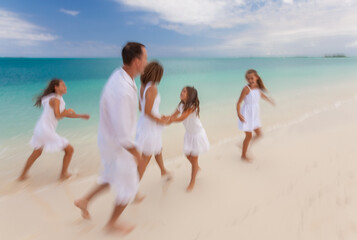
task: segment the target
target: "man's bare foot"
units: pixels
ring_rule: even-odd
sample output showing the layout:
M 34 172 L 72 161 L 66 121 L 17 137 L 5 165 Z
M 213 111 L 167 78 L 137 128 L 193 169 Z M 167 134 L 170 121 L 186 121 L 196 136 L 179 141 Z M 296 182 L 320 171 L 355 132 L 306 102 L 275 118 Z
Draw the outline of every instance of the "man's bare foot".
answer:
M 59 179 L 60 181 L 64 181 L 71 177 L 73 175 L 68 173 L 67 173 L 65 174 L 61 174 L 60 178 Z
M 105 230 L 110 233 L 119 233 L 125 235 L 126 235 L 133 231 L 135 227 L 135 225 L 131 225 L 120 223 L 122 224 L 116 224 L 118 225 L 112 224 L 108 224 L 105 226 Z
M 242 160 L 246 162 L 252 162 L 252 159 L 246 156 L 243 157 L 242 155 L 241 160 Z
M 136 195 L 134 201 L 133 199 L 133 203 L 138 204 L 142 202 L 145 198 L 147 196 L 143 195 L 142 195 L 138 192 Z
M 74 205 L 77 207 L 81 210 L 81 214 L 84 219 L 88 219 L 89 220 L 91 218 L 88 209 L 87 211 L 88 201 L 84 199 L 81 199 L 76 201 L 75 200 Z
M 20 175 L 22 176 L 18 177 L 17 181 L 24 181 L 28 179 L 29 178 L 28 175 Z

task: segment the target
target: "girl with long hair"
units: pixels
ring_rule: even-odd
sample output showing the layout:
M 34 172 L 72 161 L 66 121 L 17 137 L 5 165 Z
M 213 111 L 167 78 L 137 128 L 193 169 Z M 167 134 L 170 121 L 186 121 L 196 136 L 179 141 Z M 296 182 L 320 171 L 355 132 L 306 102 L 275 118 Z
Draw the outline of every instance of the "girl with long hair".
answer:
M 170 116 L 170 122 L 183 122 L 186 131 L 184 138 L 184 153 L 187 158 L 190 162 L 192 166 L 191 179 L 189 184 L 186 190 L 189 192 L 194 188 L 196 179 L 197 172 L 201 169 L 198 164 L 198 158 L 199 154 L 203 153 L 209 150 L 210 145 L 205 131 L 200 120 L 199 116 L 200 108 L 200 104 L 197 90 L 193 87 L 187 86 L 181 91 L 180 98 L 180 102 L 178 107 L 174 113 Z
M 137 149 L 142 153 L 142 163 L 139 167 L 139 175 L 141 179 L 143 175 L 152 155 L 154 155 L 161 172 L 161 176 L 167 180 L 171 179 L 171 175 L 165 168 L 162 155 L 162 133 L 164 126 L 169 120 L 167 116 L 162 116 L 159 112 L 159 108 L 161 100 L 157 87 L 162 78 L 164 69 L 158 62 L 154 61 L 148 64 L 140 78 L 141 83 L 139 103 L 140 115 L 137 126 L 136 139 L 135 141 Z
M 60 176 L 60 180 L 64 180 L 72 176 L 67 172 L 74 150 L 74 149 L 65 138 L 60 136 L 56 133 L 56 129 L 59 120 L 65 117 L 72 118 L 90 119 L 88 114 L 76 114 L 73 109 L 65 109 L 65 104 L 62 95 L 66 94 L 67 90 L 66 86 L 63 80 L 54 78 L 49 83 L 46 89 L 36 99 L 34 106 L 39 107 L 43 107 L 43 112 L 35 127 L 33 135 L 30 143 L 34 149 L 32 153 L 29 157 L 21 174 L 18 179 L 22 181 L 26 179 L 29 170 L 35 161 L 39 158 L 43 151 L 58 151 L 63 150 L 65 153 L 63 160 L 63 167 Z
M 245 77 L 248 83 L 243 89 L 240 96 L 236 106 L 237 108 L 237 113 L 239 120 L 238 126 L 240 130 L 245 131 L 245 138 L 243 142 L 242 149 L 241 159 L 245 161 L 250 162 L 251 158 L 247 157 L 247 152 L 248 146 L 252 138 L 252 134 L 253 130 L 256 134 L 254 141 L 262 136 L 261 130 L 260 111 L 259 101 L 262 98 L 274 105 L 274 101 L 263 93 L 267 91 L 267 90 L 261 78 L 258 74 L 256 70 L 251 69 L 246 72 Z M 243 106 L 240 105 L 244 102 Z

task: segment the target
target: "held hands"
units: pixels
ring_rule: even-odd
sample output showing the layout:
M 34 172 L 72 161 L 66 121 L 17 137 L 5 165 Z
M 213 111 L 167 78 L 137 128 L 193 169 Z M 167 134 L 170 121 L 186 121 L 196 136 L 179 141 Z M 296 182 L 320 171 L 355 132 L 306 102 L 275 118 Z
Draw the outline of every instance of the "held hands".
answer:
M 160 124 L 165 125 L 171 124 L 170 123 L 170 116 L 168 116 L 162 115 L 160 119 L 159 118 L 157 122 Z
M 173 123 L 173 119 L 175 119 L 171 116 L 168 116 L 169 120 L 168 118 L 168 124 L 167 122 L 168 125 Z

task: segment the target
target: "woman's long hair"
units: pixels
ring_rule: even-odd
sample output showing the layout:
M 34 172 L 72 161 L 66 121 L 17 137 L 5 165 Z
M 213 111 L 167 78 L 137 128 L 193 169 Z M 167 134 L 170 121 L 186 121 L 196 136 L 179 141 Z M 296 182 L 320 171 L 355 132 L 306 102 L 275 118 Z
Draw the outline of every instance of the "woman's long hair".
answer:
M 249 74 L 253 74 L 258 78 L 257 82 L 258 86 L 262 91 L 267 92 L 267 90 L 261 78 L 258 74 L 256 70 L 252 69 L 250 69 L 246 72 L 245 76 L 247 80 L 247 75 Z
M 193 107 L 194 112 L 195 110 L 198 117 L 199 115 L 200 109 L 199 104 L 200 104 L 198 96 L 198 92 L 197 91 L 194 87 L 187 86 L 183 89 L 186 89 L 187 93 L 187 101 L 185 102 L 181 101 L 178 105 L 183 104 L 183 112 L 189 109 L 192 109 Z
M 160 82 L 163 75 L 164 70 L 162 66 L 162 65 L 155 61 L 152 61 L 146 66 L 143 74 L 142 74 L 140 79 L 143 86 L 146 86 L 147 83 L 151 81 L 151 82 L 155 84 Z
M 55 93 L 55 86 L 57 86 L 57 88 L 62 80 L 61 79 L 53 78 L 48 84 L 48 86 L 43 90 L 42 94 L 38 95 L 39 96 L 35 97 L 36 101 L 34 105 L 35 106 L 40 108 L 42 104 L 41 105 L 41 100 L 43 97 L 48 95 L 52 93 Z

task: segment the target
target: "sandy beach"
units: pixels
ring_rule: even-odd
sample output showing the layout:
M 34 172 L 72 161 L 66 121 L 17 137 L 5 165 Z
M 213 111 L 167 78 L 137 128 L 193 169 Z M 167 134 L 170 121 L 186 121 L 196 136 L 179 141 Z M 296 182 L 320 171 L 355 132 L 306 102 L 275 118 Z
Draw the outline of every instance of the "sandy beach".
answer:
M 0 240 L 331 240 L 357 240 L 357 0 L 202 0 L 182 1 L 126 0 L 88 1 L 0 0 Z M 141 153 L 156 153 L 160 167 L 154 157 L 140 157 Z M 137 165 L 132 161 L 129 151 L 137 160 Z
M 243 134 L 238 131 L 234 104 L 217 109 L 214 113 L 207 111 L 202 113 L 202 120 L 212 144 L 211 150 L 200 157 L 199 162 L 202 170 L 199 174 L 195 189 L 189 194 L 185 192 L 190 176 L 190 163 L 181 155 L 183 128 L 179 125 L 168 128 L 163 137 L 167 168 L 174 174 L 174 180 L 165 183 L 160 177 L 159 169 L 153 159 L 141 183 L 140 192 L 147 196 L 141 204 L 130 204 L 120 220 L 137 225 L 135 229 L 124 239 L 258 239 L 301 239 L 329 239 L 357 239 L 357 151 L 354 134 L 357 130 L 357 86 L 352 83 L 287 93 L 274 96 L 278 105 L 274 108 L 262 102 L 262 118 L 264 125 L 264 138 L 250 148 L 249 153 L 254 159 L 251 164 L 240 161 L 240 146 Z M 89 190 L 95 183 L 100 166 L 94 135 L 90 138 L 72 140 L 76 152 L 70 169 L 76 176 L 63 183 L 56 182 L 61 164 L 62 153 L 45 154 L 31 170 L 29 181 L 19 183 L 14 181 L 24 164 L 19 159 L 24 157 L 32 150 L 28 147 L 12 152 L 13 158 L 2 161 L 0 181 L 0 239 L 87 239 L 117 239 L 121 236 L 104 233 L 103 228 L 111 212 L 115 197 L 109 192 L 98 197 L 89 207 L 92 217 L 91 221 L 83 220 L 78 209 L 74 207 L 73 201 Z

